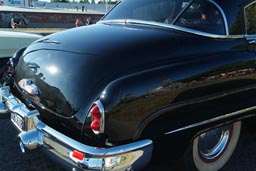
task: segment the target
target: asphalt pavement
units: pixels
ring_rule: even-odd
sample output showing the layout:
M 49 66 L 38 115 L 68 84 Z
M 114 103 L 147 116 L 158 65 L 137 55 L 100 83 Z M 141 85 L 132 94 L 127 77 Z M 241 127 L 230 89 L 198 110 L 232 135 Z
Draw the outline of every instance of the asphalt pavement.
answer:
M 44 154 L 37 150 L 31 151 L 28 153 L 23 154 L 19 148 L 17 133 L 18 133 L 10 121 L 9 118 L 0 116 L 0 171 L 63 171 L 63 169 L 59 167 L 53 162 L 51 160 L 44 156 Z M 234 153 L 230 161 L 222 171 L 256 171 L 256 135 L 243 130 L 237 148 Z M 173 167 L 173 165 L 169 163 L 161 164 L 154 163 L 153 165 L 152 163 L 146 168 L 142 171 L 174 171 L 179 170 L 178 166 Z
M 58 167 L 58 166 L 47 158 L 41 153 L 37 150 L 31 151 L 28 153 L 23 154 L 20 149 L 19 147 L 17 133 L 19 132 L 14 127 L 10 121 L 9 119 L 4 118 L 0 118 L 0 171 L 62 171 L 63 169 Z

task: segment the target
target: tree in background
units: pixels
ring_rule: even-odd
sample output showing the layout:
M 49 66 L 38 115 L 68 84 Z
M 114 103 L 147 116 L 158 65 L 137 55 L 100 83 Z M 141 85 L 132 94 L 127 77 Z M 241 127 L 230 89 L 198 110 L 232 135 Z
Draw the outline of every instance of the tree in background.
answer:
M 119 1 L 121 0 L 101 0 L 97 3 L 100 4 L 115 4 Z
M 80 0 L 79 3 L 81 3 L 90 4 L 89 0 Z
M 115 4 L 119 1 L 113 1 L 109 0 L 108 3 L 109 4 Z
M 60 3 L 58 2 L 65 3 L 69 3 L 71 1 L 67 0 L 51 0 L 51 2 L 57 2 Z

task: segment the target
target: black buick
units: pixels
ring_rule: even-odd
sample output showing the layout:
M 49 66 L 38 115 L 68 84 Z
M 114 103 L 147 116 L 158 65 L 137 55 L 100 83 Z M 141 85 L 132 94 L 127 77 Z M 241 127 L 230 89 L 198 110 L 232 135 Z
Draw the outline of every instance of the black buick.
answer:
M 67 30 L 43 37 L 18 53 L 10 59 L 8 72 L 2 80 L 1 95 L 1 111 L 10 113 L 12 122 L 19 130 L 20 147 L 22 151 L 39 148 L 57 160 L 68 170 L 138 170 L 146 166 L 152 160 L 171 158 L 181 158 L 184 162 L 181 167 L 189 170 L 216 171 L 224 167 L 234 152 L 240 135 L 241 125 L 248 123 L 248 118 L 253 119 L 256 109 L 256 0 L 122 0 L 96 24 Z

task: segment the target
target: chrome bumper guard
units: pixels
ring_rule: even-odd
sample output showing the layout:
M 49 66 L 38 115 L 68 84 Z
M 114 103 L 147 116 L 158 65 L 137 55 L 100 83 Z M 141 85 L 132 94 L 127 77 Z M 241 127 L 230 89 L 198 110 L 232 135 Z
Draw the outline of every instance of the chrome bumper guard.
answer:
M 11 112 L 11 122 L 19 129 L 20 133 L 18 136 L 20 140 L 20 147 L 23 153 L 27 149 L 35 149 L 39 147 L 43 147 L 43 150 L 58 161 L 64 166 L 72 171 L 83 170 L 95 170 L 114 171 L 127 170 L 125 171 L 136 170 L 142 168 L 148 164 L 151 158 L 153 147 L 151 140 L 143 140 L 124 145 L 107 148 L 101 148 L 88 146 L 66 136 L 43 123 L 38 117 L 41 114 L 36 110 L 30 111 L 22 102 L 11 93 L 9 86 L 0 87 L 0 112 Z M 78 158 L 74 153 L 78 154 Z

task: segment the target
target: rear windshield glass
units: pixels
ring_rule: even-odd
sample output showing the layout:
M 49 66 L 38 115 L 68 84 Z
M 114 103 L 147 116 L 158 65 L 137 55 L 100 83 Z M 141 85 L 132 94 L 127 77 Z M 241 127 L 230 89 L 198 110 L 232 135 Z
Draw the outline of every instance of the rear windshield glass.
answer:
M 214 4 L 209 1 L 205 0 L 143 0 L 123 0 L 108 14 L 107 14 L 103 20 L 124 20 L 129 19 L 149 21 L 158 22 L 168 24 L 172 24 L 180 26 L 187 28 L 205 32 L 216 34 L 225 34 L 225 30 L 223 18 L 220 11 Z

